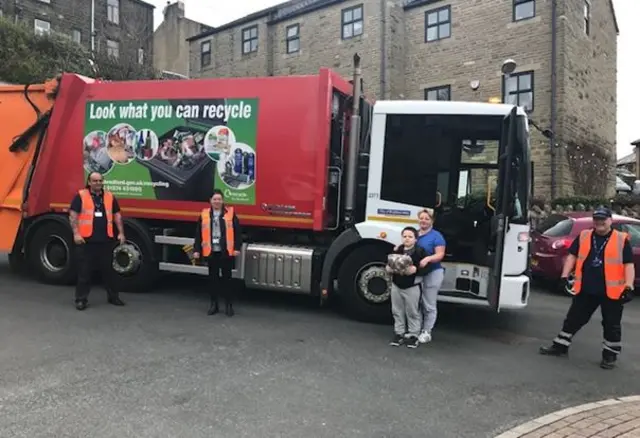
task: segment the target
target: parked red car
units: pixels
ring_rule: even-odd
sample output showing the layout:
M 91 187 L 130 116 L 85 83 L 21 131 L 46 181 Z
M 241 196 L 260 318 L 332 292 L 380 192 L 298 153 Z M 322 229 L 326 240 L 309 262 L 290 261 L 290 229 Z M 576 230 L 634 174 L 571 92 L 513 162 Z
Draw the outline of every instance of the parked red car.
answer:
M 532 277 L 550 282 L 555 285 L 559 284 L 562 268 L 570 246 L 582 230 L 593 227 L 591 212 L 573 212 L 564 214 L 553 214 L 541 223 L 531 234 L 532 242 L 531 269 Z M 618 215 L 613 215 L 613 228 L 628 233 L 633 250 L 636 273 L 635 286 L 640 288 L 640 220 Z M 569 285 L 573 283 L 572 275 L 569 279 Z

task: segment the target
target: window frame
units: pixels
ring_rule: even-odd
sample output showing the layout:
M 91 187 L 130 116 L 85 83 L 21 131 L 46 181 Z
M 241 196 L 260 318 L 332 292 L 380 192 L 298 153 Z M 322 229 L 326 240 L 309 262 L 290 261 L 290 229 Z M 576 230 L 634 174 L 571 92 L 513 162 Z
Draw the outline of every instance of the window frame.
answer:
M 114 59 L 119 59 L 119 53 L 120 45 L 119 41 L 108 39 L 106 41 L 106 45 L 107 55 L 116 58 Z M 115 54 L 111 53 L 115 48 L 116 53 Z M 112 43 L 115 45 L 110 46 L 110 43 Z
M 362 36 L 364 33 L 364 5 L 362 2 L 361 4 L 352 6 L 341 10 L 341 40 L 347 40 Z M 351 26 L 351 36 L 345 36 L 344 30 L 346 26 Z M 360 33 L 356 35 L 354 31 L 356 22 L 361 24 Z M 352 18 L 354 17 L 353 11 L 360 10 L 360 17 L 357 19 Z M 345 20 L 345 14 L 351 11 L 351 20 Z
M 535 74 L 534 70 L 528 70 L 526 71 L 518 72 L 507 75 L 502 75 L 502 102 L 507 104 L 506 97 L 512 95 L 517 95 L 516 105 L 520 106 L 520 95 L 531 92 L 531 109 L 524 109 L 528 113 L 532 113 L 535 108 Z M 530 75 L 530 89 L 519 89 L 519 78 L 526 75 Z M 516 78 L 516 90 L 513 92 L 507 90 L 507 80 L 514 77 Z
M 537 13 L 537 9 L 536 0 L 513 0 L 512 11 L 512 22 L 519 22 L 535 18 Z M 528 3 L 532 3 L 533 7 L 533 12 L 531 16 L 526 17 L 517 19 L 516 15 L 516 10 L 518 6 L 524 4 Z
M 424 89 L 424 100 L 431 101 L 450 101 L 452 100 L 451 89 L 451 85 L 449 84 L 445 85 L 427 88 Z M 439 97 L 438 92 L 442 90 L 446 90 L 447 91 L 448 99 L 444 100 L 438 98 L 434 100 L 428 98 L 428 94 L 431 92 L 436 92 L 436 97 Z
M 200 49 L 200 67 L 202 68 L 210 66 L 212 62 L 212 53 L 211 40 L 209 40 L 201 42 Z M 206 44 L 208 46 L 208 50 L 206 51 L 205 52 L 204 48 Z
M 34 21 L 34 33 L 41 36 L 46 35 L 51 33 L 51 22 L 37 18 L 35 18 Z M 39 30 L 43 28 L 37 25 L 40 23 L 47 23 L 46 30 Z
M 138 48 L 137 53 L 137 60 L 139 65 L 144 65 L 145 55 L 145 53 L 144 48 Z
M 296 23 L 288 26 L 285 29 L 286 54 L 292 54 L 300 52 L 300 24 Z M 294 36 L 290 36 L 288 31 L 292 29 L 296 29 L 296 32 Z M 295 41 L 297 44 L 297 48 L 293 51 L 290 44 Z
M 583 3 L 583 30 L 586 36 L 590 36 L 591 24 L 591 2 L 588 0 L 584 0 Z
M 241 29 L 241 52 L 243 55 L 247 55 L 258 52 L 259 46 L 259 28 L 257 24 L 256 24 Z M 245 44 L 249 42 L 249 50 L 245 52 Z M 245 39 L 245 32 L 249 31 L 249 38 Z M 255 36 L 252 36 L 250 32 L 255 30 Z M 251 44 L 255 41 L 255 47 Z
M 79 44 L 83 43 L 82 42 L 82 32 L 78 29 L 72 29 L 71 37 L 73 41 Z M 76 37 L 77 35 L 77 39 Z
M 107 3 L 107 18 L 108 22 L 116 25 L 120 25 L 120 0 L 107 0 L 106 5 Z
M 425 21 L 425 31 L 424 39 L 425 43 L 431 43 L 444 40 L 451 38 L 452 32 L 452 25 L 451 6 L 447 5 L 441 7 L 432 9 L 425 11 L 424 19 Z M 428 33 L 430 28 L 437 28 L 438 32 L 438 35 L 436 39 L 430 40 L 428 38 Z M 449 34 L 443 38 L 440 34 L 440 25 L 448 25 L 449 29 Z M 448 15 L 448 19 L 445 21 L 439 22 L 439 13 L 447 9 Z M 437 14 L 437 20 L 435 24 L 429 25 L 428 16 L 433 14 Z

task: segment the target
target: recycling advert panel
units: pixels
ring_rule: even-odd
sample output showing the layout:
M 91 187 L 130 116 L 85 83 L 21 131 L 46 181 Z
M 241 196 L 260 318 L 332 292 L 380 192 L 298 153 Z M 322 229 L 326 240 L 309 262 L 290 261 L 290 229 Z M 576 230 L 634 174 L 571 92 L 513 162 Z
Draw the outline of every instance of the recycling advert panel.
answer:
M 258 112 L 258 99 L 183 99 L 185 100 L 91 101 L 86 104 L 83 150 L 85 177 L 91 172 L 99 172 L 104 176 L 105 188 L 120 198 L 179 201 L 207 201 L 211 196 L 214 188 L 223 190 L 226 201 L 233 204 L 254 205 L 256 201 L 257 155 L 256 145 Z

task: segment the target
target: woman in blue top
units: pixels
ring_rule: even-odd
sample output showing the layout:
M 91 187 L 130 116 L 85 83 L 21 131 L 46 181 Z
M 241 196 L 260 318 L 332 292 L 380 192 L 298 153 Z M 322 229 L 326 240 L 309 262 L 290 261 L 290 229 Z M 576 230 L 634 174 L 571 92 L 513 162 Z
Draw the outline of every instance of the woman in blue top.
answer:
M 430 342 L 432 338 L 431 333 L 436 322 L 437 316 L 437 297 L 444 279 L 444 269 L 441 262 L 445 255 L 446 242 L 442 234 L 433 228 L 434 219 L 432 211 L 425 209 L 418 213 L 419 223 L 419 227 L 417 245 L 423 248 L 428 255 L 420 261 L 420 267 L 424 268 L 425 274 L 423 278 L 421 300 L 423 317 L 422 328 L 419 338 L 420 343 L 425 343 Z

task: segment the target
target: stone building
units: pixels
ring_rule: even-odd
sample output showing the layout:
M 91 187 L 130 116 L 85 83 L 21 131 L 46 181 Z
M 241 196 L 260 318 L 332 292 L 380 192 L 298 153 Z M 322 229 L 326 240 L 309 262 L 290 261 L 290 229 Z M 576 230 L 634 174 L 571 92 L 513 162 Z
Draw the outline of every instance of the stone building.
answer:
M 154 66 L 158 71 L 163 72 L 168 75 L 176 74 L 189 77 L 189 43 L 187 39 L 195 35 L 211 30 L 211 27 L 185 17 L 185 5 L 183 1 L 178 1 L 174 3 L 167 2 L 163 12 L 164 17 L 162 22 L 154 32 Z
M 67 36 L 89 49 L 108 53 L 121 59 L 151 65 L 153 61 L 153 18 L 154 6 L 142 0 L 0 0 L 0 11 L 5 17 L 33 28 L 35 32 L 56 32 Z
M 612 2 L 608 0 L 482 0 L 294 0 L 258 12 L 190 38 L 190 73 L 192 77 L 258 76 L 315 73 L 322 66 L 330 67 L 350 77 L 353 53 L 358 52 L 362 57 L 365 94 L 380 99 L 443 99 L 485 101 L 496 98 L 526 106 L 537 126 L 554 131 L 553 139 L 547 139 L 532 128 L 532 154 L 534 162 L 535 196 L 556 197 L 574 194 L 588 194 L 613 189 L 615 178 L 617 24 Z M 517 69 L 511 77 L 505 79 L 499 69 L 507 57 L 517 61 Z M 470 83 L 480 81 L 476 91 Z

